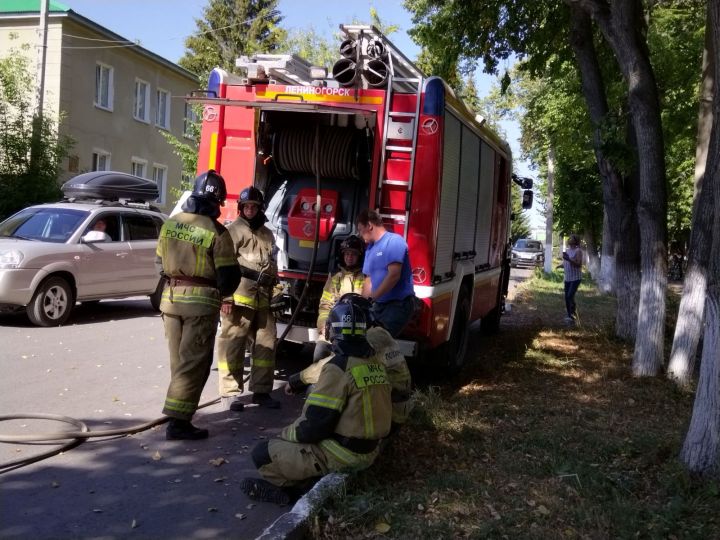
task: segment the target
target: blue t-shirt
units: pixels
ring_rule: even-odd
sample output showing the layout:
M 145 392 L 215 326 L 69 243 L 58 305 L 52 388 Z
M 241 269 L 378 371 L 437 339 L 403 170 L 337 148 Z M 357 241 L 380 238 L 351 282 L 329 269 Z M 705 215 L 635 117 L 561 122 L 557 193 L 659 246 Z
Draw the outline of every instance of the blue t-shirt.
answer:
M 374 300 L 380 302 L 386 302 L 394 300 L 401 300 L 414 293 L 412 275 L 408 253 L 408 247 L 402 236 L 391 232 L 385 232 L 379 240 L 371 244 L 366 252 L 363 267 L 363 273 L 370 277 L 373 290 L 377 289 L 387 275 L 387 266 L 392 263 L 402 263 L 400 279 L 390 291 Z

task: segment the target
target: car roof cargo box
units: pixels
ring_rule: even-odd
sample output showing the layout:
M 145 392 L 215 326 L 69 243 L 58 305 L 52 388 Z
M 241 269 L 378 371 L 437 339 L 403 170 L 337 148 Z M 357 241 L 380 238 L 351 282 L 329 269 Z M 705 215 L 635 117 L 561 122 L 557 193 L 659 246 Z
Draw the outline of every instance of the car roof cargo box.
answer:
M 78 175 L 64 183 L 61 189 L 66 199 L 98 199 L 115 201 L 122 200 L 147 202 L 156 200 L 159 196 L 157 184 L 151 180 L 125 173 L 110 171 L 94 171 Z

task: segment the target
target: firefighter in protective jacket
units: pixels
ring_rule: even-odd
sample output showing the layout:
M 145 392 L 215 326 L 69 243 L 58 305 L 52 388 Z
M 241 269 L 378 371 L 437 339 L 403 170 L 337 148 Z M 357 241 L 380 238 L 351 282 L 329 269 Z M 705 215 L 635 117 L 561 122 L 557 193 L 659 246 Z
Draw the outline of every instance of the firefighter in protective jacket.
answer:
M 227 230 L 217 220 L 226 196 L 225 180 L 213 169 L 197 177 L 192 193 L 182 207 L 182 212 L 167 220 L 161 230 L 156 253 L 156 265 L 160 273 L 168 279 L 160 305 L 170 352 L 171 378 L 163 411 L 170 419 L 166 433 L 167 439 L 202 439 L 208 437 L 208 431 L 191 425 L 191 420 L 197 408 L 202 391 L 211 369 L 215 336 L 222 297 L 234 291 L 240 280 L 240 270 L 233 253 L 231 238 Z
M 364 243 L 358 236 L 352 235 L 342 241 L 340 248 L 342 263 L 338 272 L 328 278 L 325 284 L 319 305 L 319 312 L 317 323 L 319 338 L 314 351 L 313 362 L 316 362 L 328 356 L 331 352 L 330 344 L 324 335 L 325 324 L 330 311 L 342 296 L 349 293 L 361 293 L 366 275 L 362 273 Z
M 411 397 L 412 387 L 411 375 L 405 358 L 396 340 L 373 318 L 370 309 L 371 304 L 369 300 L 357 294 L 350 293 L 342 297 L 339 301 L 350 302 L 370 312 L 371 318 L 367 332 L 367 340 L 373 349 L 378 360 L 384 364 L 392 391 L 392 420 L 393 432 L 406 422 L 413 407 L 413 401 Z M 305 387 L 316 383 L 318 379 L 323 366 L 333 357 L 331 355 L 312 364 L 303 370 L 289 377 L 285 393 L 297 393 L 303 391 Z
M 238 201 L 238 217 L 228 228 L 234 247 L 234 254 L 240 266 L 242 277 L 240 284 L 233 294 L 224 299 L 221 309 L 221 327 L 218 345 L 219 393 L 230 410 L 241 411 L 244 404 L 236 399 L 243 391 L 243 370 L 246 346 L 248 339 L 252 341 L 250 384 L 253 403 L 269 408 L 279 408 L 281 403 L 270 396 L 274 379 L 276 327 L 270 304 L 274 286 L 277 281 L 277 265 L 275 259 L 275 246 L 273 233 L 264 224 L 268 221 L 262 210 L 264 202 L 262 193 L 254 187 L 248 187 L 241 192 Z
M 373 463 L 379 452 L 379 441 L 389 434 L 391 425 L 391 390 L 385 367 L 376 357 L 365 336 L 370 313 L 349 301 L 340 301 L 330 312 L 326 326 L 326 332 L 333 346 L 334 355 L 324 366 L 312 393 L 308 396 L 301 416 L 283 430 L 279 438 L 257 444 L 252 453 L 253 460 L 264 479 L 245 478 L 240 487 L 250 498 L 283 504 L 287 503 L 304 488 L 307 480 L 335 471 L 348 471 L 365 469 Z

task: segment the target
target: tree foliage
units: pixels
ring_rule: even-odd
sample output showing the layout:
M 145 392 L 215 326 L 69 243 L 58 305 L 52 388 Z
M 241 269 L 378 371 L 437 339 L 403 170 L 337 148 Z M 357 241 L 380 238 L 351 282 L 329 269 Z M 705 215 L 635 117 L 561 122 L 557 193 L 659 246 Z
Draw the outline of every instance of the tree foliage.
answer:
M 0 219 L 5 217 L 29 205 L 58 199 L 61 195 L 59 187 L 60 164 L 72 145 L 72 140 L 58 135 L 56 123 L 47 115 L 40 120 L 33 118 L 33 90 L 35 86 L 29 61 L 23 52 L 11 49 L 8 55 L 0 59 Z M 39 130 L 35 137 L 36 145 L 33 149 L 33 123 Z M 34 153 L 32 165 L 30 159 L 31 147 Z
M 180 65 L 198 75 L 201 80 L 205 80 L 212 69 L 219 66 L 229 72 L 236 72 L 235 62 L 238 57 L 258 53 L 270 53 L 277 50 L 286 40 L 286 31 L 279 27 L 282 18 L 277 8 L 278 0 L 209 0 L 203 11 L 203 17 L 196 20 L 197 32 L 185 40 L 186 53 L 179 61 Z

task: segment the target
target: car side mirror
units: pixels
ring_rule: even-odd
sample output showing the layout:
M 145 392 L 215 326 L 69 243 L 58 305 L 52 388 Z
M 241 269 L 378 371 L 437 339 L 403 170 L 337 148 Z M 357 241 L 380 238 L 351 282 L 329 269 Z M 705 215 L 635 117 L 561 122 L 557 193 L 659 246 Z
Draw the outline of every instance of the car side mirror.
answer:
M 523 193 L 522 204 L 522 208 L 526 210 L 532 208 L 534 193 L 533 195 L 533 191 L 529 190 L 525 190 Z

